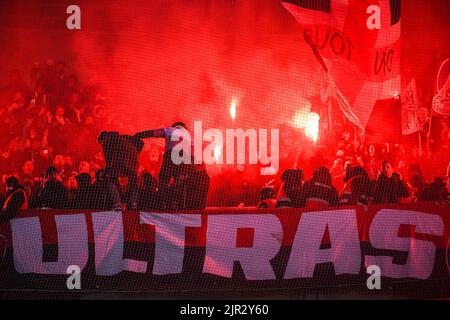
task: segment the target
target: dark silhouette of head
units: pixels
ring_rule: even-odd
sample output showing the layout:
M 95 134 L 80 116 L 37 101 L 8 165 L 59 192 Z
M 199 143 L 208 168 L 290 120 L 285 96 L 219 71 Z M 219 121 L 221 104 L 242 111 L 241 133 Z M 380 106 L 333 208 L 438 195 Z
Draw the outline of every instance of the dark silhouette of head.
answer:
M 84 173 L 77 175 L 76 178 L 78 185 L 80 188 L 84 188 L 88 187 L 91 183 L 91 176 L 87 173 Z
M 331 186 L 332 184 L 332 179 L 331 175 L 329 171 L 326 167 L 321 167 L 317 169 L 316 169 L 313 174 L 313 181 L 319 183 Z
M 102 131 L 98 137 L 98 142 L 101 143 L 105 140 L 106 140 L 107 136 L 108 136 L 108 132 L 106 131 Z
M 20 184 L 18 180 L 15 176 L 11 176 L 7 178 L 5 182 L 8 189 L 9 188 L 13 190 L 17 190 L 16 189 L 20 188 Z
M 443 179 L 444 178 L 439 177 L 435 177 L 432 183 L 431 182 L 431 187 L 438 189 L 445 188 L 446 185 Z
M 346 175 L 343 180 L 345 182 L 346 182 L 352 178 L 358 176 L 368 176 L 367 172 L 360 166 L 350 166 L 346 168 Z
M 269 199 L 274 198 L 275 198 L 276 195 L 274 191 L 273 187 L 265 187 L 261 190 L 260 197 L 260 201 Z
M 57 169 L 53 166 L 49 166 L 51 167 L 48 167 L 45 173 L 45 177 L 48 178 L 54 178 L 57 174 Z
M 296 183 L 301 184 L 302 181 L 304 177 L 303 171 L 299 169 L 286 169 L 281 176 L 282 183 L 283 182 L 284 182 L 288 184 Z
M 299 169 L 286 169 L 281 176 L 281 179 L 283 183 L 284 187 L 283 187 L 285 192 L 288 197 L 292 199 L 299 191 L 302 187 L 303 175 L 303 171 Z
M 104 169 L 100 169 L 95 173 L 95 177 L 96 181 L 101 182 L 106 181 L 106 173 Z

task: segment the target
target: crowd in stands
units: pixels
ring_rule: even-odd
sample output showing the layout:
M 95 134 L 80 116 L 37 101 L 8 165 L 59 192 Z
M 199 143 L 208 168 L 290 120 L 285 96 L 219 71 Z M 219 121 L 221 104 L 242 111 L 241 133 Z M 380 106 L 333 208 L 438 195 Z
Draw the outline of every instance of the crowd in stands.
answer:
M 189 166 L 175 178 L 170 189 L 161 194 L 158 185 L 158 173 L 163 160 L 163 147 L 152 145 L 142 153 L 138 176 L 138 197 L 139 209 L 148 210 L 180 209 L 197 209 L 206 207 L 208 193 L 208 206 L 306 207 L 327 205 L 332 206 L 342 205 L 396 203 L 426 200 L 433 201 L 448 199 L 448 182 L 437 176 L 431 183 L 427 183 L 419 162 L 429 156 L 426 152 L 441 152 L 448 156 L 450 148 L 450 128 L 448 119 L 443 117 L 438 120 L 441 127 L 431 139 L 422 136 L 422 141 L 431 141 L 432 148 L 423 147 L 407 149 L 404 145 L 365 145 L 351 134 L 352 128 L 344 123 L 340 129 L 335 129 L 328 146 L 318 145 L 312 159 L 298 159 L 294 164 L 283 158 L 279 161 L 288 164 L 279 176 L 261 190 L 261 185 L 269 182 L 251 178 L 252 174 L 247 171 L 226 171 L 210 180 L 206 170 Z M 44 63 L 35 63 L 31 69 L 32 88 L 28 87 L 18 71 L 13 71 L 7 84 L 0 88 L 0 171 L 2 175 L 0 183 L 0 203 L 3 209 L 0 220 L 6 219 L 20 208 L 100 209 L 105 210 L 114 208 L 115 196 L 110 190 L 105 172 L 105 162 L 97 137 L 103 128 L 120 130 L 122 124 L 108 110 L 98 88 L 80 85 L 77 75 L 71 73 L 64 63 L 49 60 Z M 122 204 L 127 202 L 127 179 L 119 178 L 118 184 Z M 422 110 L 420 120 L 426 133 L 429 124 L 427 110 Z
M 288 169 L 281 176 L 282 183 L 277 194 L 271 185 L 262 189 L 258 207 L 263 208 L 292 207 L 297 208 L 303 207 L 312 208 L 321 208 L 331 206 L 343 206 L 377 204 L 389 204 L 408 203 L 420 201 L 448 201 L 450 195 L 447 184 L 438 176 L 432 183 L 426 184 L 421 176 L 420 169 L 414 166 L 412 167 L 407 181 L 403 180 L 399 173 L 394 171 L 390 162 L 383 161 L 381 171 L 376 180 L 371 180 L 367 171 L 359 165 L 354 166 L 350 164 L 346 167 L 343 190 L 340 194 L 333 184 L 330 172 L 326 167 L 321 167 L 315 170 L 311 178 L 305 181 L 303 171 L 299 169 Z M 414 169 L 419 169 L 415 173 Z

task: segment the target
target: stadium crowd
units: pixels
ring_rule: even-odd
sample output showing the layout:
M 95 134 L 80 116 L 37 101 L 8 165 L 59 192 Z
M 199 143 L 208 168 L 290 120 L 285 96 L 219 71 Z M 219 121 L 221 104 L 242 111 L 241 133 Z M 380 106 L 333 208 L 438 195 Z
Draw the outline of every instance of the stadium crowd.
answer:
M 270 181 L 262 177 L 254 178 L 248 168 L 227 170 L 210 179 L 204 167 L 187 166 L 172 177 L 171 187 L 162 193 L 158 185 L 158 173 L 163 161 L 163 146 L 157 143 L 147 146 L 141 154 L 138 175 L 138 205 L 141 210 L 195 209 L 214 206 L 302 207 L 309 206 L 396 203 L 403 202 L 448 200 L 449 182 L 442 177 L 435 177 L 427 184 L 420 162 L 425 162 L 434 153 L 448 155 L 450 146 L 450 128 L 448 118 L 441 117 L 432 137 L 421 137 L 420 141 L 432 141 L 428 145 L 408 150 L 406 146 L 395 144 L 365 145 L 351 133 L 352 129 L 346 121 L 341 121 L 341 126 L 337 126 L 327 146 L 318 145 L 313 156 L 307 159 L 286 155 L 279 161 L 285 164 L 281 174 Z M 50 59 L 44 63 L 35 63 L 31 70 L 30 77 L 34 87 L 30 89 L 17 70 L 12 72 L 8 83 L 0 88 L 0 171 L 2 175 L 0 187 L 1 220 L 9 219 L 18 209 L 35 208 L 90 209 L 116 209 L 114 195 L 108 186 L 108 176 L 105 172 L 105 160 L 97 138 L 103 127 L 120 131 L 123 125 L 108 109 L 97 87 L 82 86 L 63 62 L 56 63 Z M 127 203 L 129 195 L 127 191 L 128 178 L 119 178 L 117 182 L 120 193 L 120 202 Z M 419 119 L 424 129 L 418 135 L 428 132 L 429 124 L 428 110 L 422 107 Z

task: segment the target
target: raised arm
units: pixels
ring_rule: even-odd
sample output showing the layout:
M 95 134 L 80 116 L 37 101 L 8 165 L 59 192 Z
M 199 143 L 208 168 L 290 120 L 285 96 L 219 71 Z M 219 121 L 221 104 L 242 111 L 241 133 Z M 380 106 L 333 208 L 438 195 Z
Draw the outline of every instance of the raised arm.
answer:
M 148 130 L 136 133 L 134 136 L 135 137 L 140 139 L 151 138 L 161 138 L 165 137 L 165 130 L 163 129 L 157 129 L 155 130 Z

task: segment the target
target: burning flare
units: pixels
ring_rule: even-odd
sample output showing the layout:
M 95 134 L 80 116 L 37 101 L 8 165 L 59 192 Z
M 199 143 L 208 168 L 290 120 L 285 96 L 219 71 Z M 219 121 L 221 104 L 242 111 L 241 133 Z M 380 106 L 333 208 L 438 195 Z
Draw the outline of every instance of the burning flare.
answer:
M 313 112 L 305 113 L 304 110 L 299 110 L 294 116 L 291 122 L 291 125 L 296 128 L 303 129 L 305 136 L 313 140 L 314 143 L 316 143 L 318 139 L 319 131 L 319 123 L 320 117 L 317 113 Z

